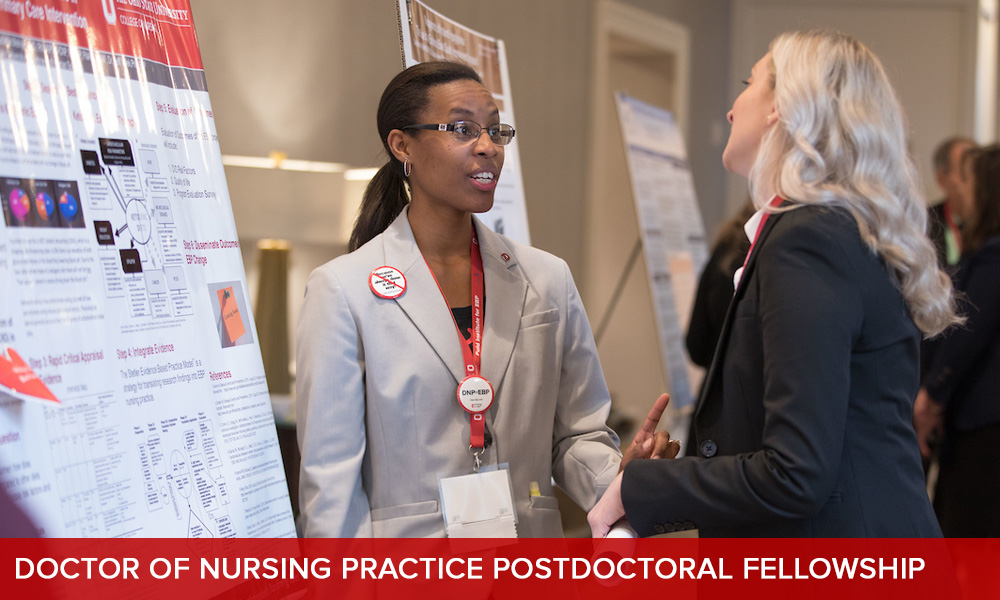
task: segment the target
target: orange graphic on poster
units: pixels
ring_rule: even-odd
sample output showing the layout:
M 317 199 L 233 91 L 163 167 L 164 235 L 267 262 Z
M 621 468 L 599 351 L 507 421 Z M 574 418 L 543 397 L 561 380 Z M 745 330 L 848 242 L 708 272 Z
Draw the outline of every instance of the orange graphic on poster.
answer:
M 246 332 L 238 306 L 234 296 L 232 287 L 217 290 L 223 323 L 227 334 L 231 343 L 233 343 Z
M 58 399 L 54 395 L 13 348 L 8 348 L 0 354 L 0 388 L 4 388 L 25 397 L 58 403 Z

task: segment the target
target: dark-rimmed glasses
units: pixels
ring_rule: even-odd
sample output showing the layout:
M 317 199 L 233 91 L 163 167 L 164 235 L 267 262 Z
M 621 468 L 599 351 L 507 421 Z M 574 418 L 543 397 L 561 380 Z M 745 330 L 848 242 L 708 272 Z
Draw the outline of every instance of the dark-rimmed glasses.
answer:
M 416 124 L 403 127 L 401 129 L 414 129 L 451 132 L 456 139 L 464 144 L 478 140 L 484 128 L 480 124 L 473 121 L 461 120 L 452 123 L 444 124 Z M 486 133 L 495 145 L 508 145 L 515 136 L 515 129 L 509 124 L 500 123 L 485 128 Z

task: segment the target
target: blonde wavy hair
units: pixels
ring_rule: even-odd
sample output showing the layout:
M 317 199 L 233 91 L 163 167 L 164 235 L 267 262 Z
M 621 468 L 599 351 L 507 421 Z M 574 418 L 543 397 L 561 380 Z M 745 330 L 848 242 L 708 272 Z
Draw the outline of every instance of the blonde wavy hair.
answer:
M 855 218 L 864 243 L 885 261 L 916 325 L 928 338 L 963 320 L 956 315 L 951 280 L 938 268 L 936 254 L 926 232 L 926 207 L 913 164 L 907 155 L 903 111 L 879 59 L 861 42 L 838 32 L 821 30 L 781 34 L 771 42 L 770 78 L 779 122 L 765 133 L 749 175 L 750 187 L 756 206 L 763 206 L 774 193 L 794 203 L 843 207 Z

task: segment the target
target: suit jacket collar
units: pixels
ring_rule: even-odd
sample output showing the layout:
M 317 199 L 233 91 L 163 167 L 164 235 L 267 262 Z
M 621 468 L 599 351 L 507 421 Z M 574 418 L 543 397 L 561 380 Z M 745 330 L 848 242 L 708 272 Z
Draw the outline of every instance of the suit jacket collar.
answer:
M 517 263 L 517 257 L 513 247 L 506 240 L 489 229 L 473 215 L 473 220 L 479 239 L 485 274 L 486 308 L 482 355 L 482 375 L 492 383 L 495 390 L 499 390 L 509 363 L 520 327 L 528 286 L 520 270 L 513 268 Z
M 749 282 L 754 275 L 756 263 L 761 250 L 768 236 L 785 212 L 777 212 L 770 215 L 762 228 L 750 255 L 728 308 L 713 358 L 700 393 L 695 412 L 695 417 L 697 417 L 704 405 L 708 396 L 712 393 L 712 388 L 718 384 L 717 380 L 721 375 L 723 356 L 722 350 L 727 346 L 728 340 L 737 306 L 745 294 Z M 786 200 L 781 204 L 782 208 L 790 203 Z
M 416 243 L 407 217 L 408 211 L 404 210 L 386 230 L 382 236 L 386 265 L 398 268 L 406 278 L 406 291 L 394 301 L 408 316 L 455 378 L 456 384 L 466 376 L 461 343 L 450 309 Z M 528 284 L 517 270 L 512 268 L 517 263 L 515 251 L 504 239 L 487 228 L 473 215 L 473 222 L 478 235 L 483 262 L 486 298 L 481 373 L 498 390 L 507 369 L 519 329 Z

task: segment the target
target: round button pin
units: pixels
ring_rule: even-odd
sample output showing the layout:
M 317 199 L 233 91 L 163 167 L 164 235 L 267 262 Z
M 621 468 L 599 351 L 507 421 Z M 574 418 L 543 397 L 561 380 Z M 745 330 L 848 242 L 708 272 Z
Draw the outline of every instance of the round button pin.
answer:
M 373 293 L 380 298 L 389 299 L 395 299 L 404 293 L 406 288 L 406 281 L 404 276 L 398 269 L 388 266 L 383 266 L 375 269 L 370 273 L 369 280 L 370 287 Z
M 494 393 L 492 386 L 487 379 L 480 376 L 472 375 L 462 380 L 458 387 L 457 394 L 459 402 L 466 411 L 472 413 L 479 413 L 488 409 L 492 404 Z

